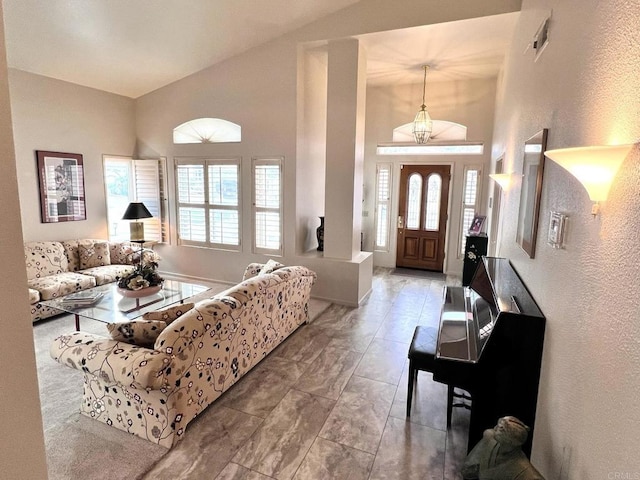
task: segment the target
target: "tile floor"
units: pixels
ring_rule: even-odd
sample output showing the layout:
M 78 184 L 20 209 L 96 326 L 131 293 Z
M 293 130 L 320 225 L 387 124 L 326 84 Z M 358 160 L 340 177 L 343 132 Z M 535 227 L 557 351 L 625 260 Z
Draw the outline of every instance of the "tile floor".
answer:
M 414 328 L 417 324 L 437 326 L 444 281 L 437 276 L 423 278 L 395 275 L 388 269 L 375 269 L 372 294 L 358 309 L 332 305 L 310 324 L 302 327 L 188 427 L 199 434 L 185 435 L 184 440 L 166 454 L 143 478 L 147 479 L 206 478 L 221 480 L 310 479 L 460 479 L 459 467 L 466 454 L 468 411 L 454 408 L 452 429 L 446 430 L 446 386 L 431 381 L 430 374 L 420 371 L 410 421 L 405 417 L 408 363 L 407 354 Z

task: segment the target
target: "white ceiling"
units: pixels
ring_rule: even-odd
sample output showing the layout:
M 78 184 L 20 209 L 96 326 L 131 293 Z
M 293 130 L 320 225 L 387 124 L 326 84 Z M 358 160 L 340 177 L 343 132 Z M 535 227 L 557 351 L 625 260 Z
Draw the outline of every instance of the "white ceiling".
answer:
M 367 73 L 368 83 L 374 85 L 409 83 L 422 83 L 424 74 L 423 65 L 430 65 L 427 74 L 427 82 L 447 81 L 466 79 L 496 77 L 503 63 L 505 54 L 512 38 L 519 12 L 398 30 L 358 36 L 367 53 Z
M 7 59 L 10 67 L 135 98 L 300 27 L 357 2 L 358 0 L 79 0 L 3 0 Z
M 355 0 L 128 0 L 3 0 L 7 58 L 10 67 L 135 98 L 154 90 L 358 2 Z M 368 81 L 373 84 L 422 82 L 422 64 L 429 64 L 428 81 L 497 76 L 518 15 L 514 13 L 394 31 L 363 35 L 359 37 L 366 49 L 368 62 Z

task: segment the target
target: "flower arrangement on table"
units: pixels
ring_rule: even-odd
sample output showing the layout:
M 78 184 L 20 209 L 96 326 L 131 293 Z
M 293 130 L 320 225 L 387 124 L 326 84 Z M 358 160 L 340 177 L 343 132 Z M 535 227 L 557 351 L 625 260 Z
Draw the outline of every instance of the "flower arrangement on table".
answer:
M 117 285 L 123 295 L 127 296 L 127 291 L 132 292 L 144 293 L 144 289 L 150 289 L 147 294 L 155 293 L 161 289 L 164 279 L 157 273 L 158 263 L 155 261 L 145 261 L 137 264 L 133 272 L 119 279 Z

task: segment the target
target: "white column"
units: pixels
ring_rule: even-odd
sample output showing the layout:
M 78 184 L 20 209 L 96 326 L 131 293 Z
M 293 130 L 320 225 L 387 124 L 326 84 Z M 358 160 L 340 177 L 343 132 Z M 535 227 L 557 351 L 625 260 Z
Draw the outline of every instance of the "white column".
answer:
M 325 221 L 324 246 L 324 257 L 352 260 L 359 253 L 361 233 L 365 113 L 366 78 L 366 61 L 363 49 L 359 45 L 359 41 L 354 39 L 331 41 L 328 48 L 327 128 L 326 139 Z

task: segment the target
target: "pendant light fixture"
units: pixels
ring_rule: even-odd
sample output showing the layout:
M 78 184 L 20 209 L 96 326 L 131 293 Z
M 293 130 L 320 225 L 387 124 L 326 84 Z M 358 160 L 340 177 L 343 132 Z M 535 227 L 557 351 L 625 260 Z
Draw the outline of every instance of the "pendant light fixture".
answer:
M 426 85 L 426 73 L 429 68 L 429 65 L 424 65 L 423 96 L 421 108 L 414 119 L 413 128 L 413 133 L 416 144 L 422 144 L 427 143 L 431 135 L 432 129 L 432 121 L 430 116 L 426 109 L 425 101 Z

